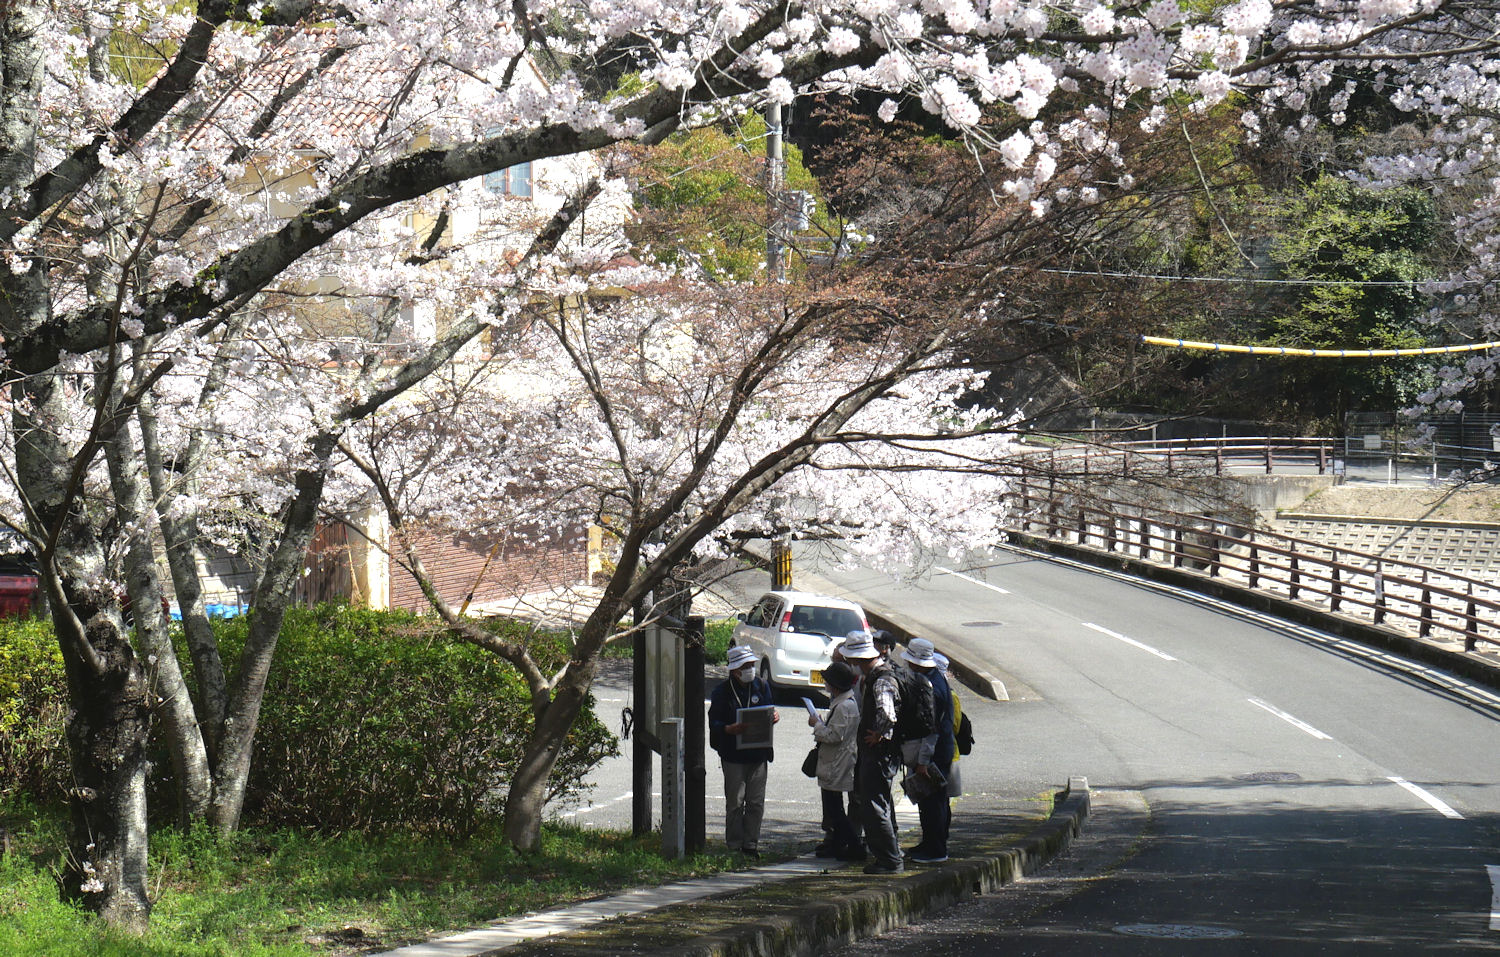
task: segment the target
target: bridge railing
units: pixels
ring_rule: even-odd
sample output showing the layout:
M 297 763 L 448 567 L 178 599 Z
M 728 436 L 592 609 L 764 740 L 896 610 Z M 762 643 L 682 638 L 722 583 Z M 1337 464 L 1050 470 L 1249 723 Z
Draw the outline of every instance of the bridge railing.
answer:
M 1054 460 L 1061 459 L 1075 471 L 1123 474 L 1149 469 L 1170 474 L 1193 472 L 1221 475 L 1230 472 L 1262 471 L 1268 475 L 1280 471 L 1313 472 L 1320 475 L 1347 471 L 1350 465 L 1384 469 L 1384 479 L 1393 483 L 1403 477 L 1440 479 L 1455 471 L 1492 470 L 1500 461 L 1500 453 L 1492 448 L 1467 447 L 1431 441 L 1415 445 L 1385 441 L 1381 436 L 1372 436 L 1373 444 L 1364 437 L 1234 436 L 1230 437 L 1159 440 L 1148 439 L 1106 442 L 1070 442 L 1046 451 Z
M 1462 642 L 1465 651 L 1474 651 L 1480 642 L 1500 644 L 1500 589 L 1493 583 L 1438 569 L 1284 535 L 1209 516 L 1161 509 L 1115 499 L 1057 491 L 1022 479 L 1015 486 L 1012 528 L 1021 532 L 1175 568 L 1187 568 L 1254 590 L 1309 604 L 1418 635 Z

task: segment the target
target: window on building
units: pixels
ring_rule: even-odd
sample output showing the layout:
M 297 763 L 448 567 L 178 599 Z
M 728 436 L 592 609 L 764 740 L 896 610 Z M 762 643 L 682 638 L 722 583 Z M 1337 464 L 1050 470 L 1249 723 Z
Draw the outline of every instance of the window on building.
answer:
M 495 194 L 528 198 L 532 197 L 532 163 L 528 161 L 506 169 L 486 174 L 483 178 L 484 186 Z

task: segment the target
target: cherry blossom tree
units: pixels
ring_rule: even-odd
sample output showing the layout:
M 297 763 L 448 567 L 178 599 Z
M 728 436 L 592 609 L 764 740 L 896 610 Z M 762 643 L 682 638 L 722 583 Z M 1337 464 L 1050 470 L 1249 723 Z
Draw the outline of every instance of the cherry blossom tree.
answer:
M 506 806 L 506 837 L 525 850 L 538 844 L 547 777 L 590 688 L 603 646 L 621 634 L 618 623 L 687 562 L 731 554 L 735 535 L 776 529 L 786 533 L 835 536 L 855 555 L 895 566 L 981 547 L 999 537 L 1004 476 L 1014 468 L 1010 424 L 992 410 L 964 404 L 983 380 L 953 354 L 948 324 L 911 322 L 872 331 L 872 314 L 862 303 L 820 300 L 780 289 L 697 288 L 673 281 L 622 301 L 604 299 L 542 313 L 492 362 L 459 380 L 431 381 L 422 402 L 369 418 L 346 434 L 341 448 L 368 481 L 348 484 L 352 496 L 373 485 L 382 498 L 403 563 L 416 576 L 433 606 L 457 634 L 512 661 L 530 685 L 535 721 L 521 766 L 515 770 Z M 559 674 L 544 674 L 521 641 L 499 637 L 457 614 L 431 584 L 410 532 L 426 523 L 471 530 L 601 524 L 612 536 L 612 561 L 601 597 L 576 635 L 569 663 Z
M 1349 96 L 1368 88 L 1431 129 L 1417 150 L 1365 162 L 1367 182 L 1485 183 L 1494 148 L 1495 12 L 1487 3 L 1416 0 L 1244 0 L 1201 10 L 1176 3 L 1045 5 L 1028 0 L 837 0 L 817 5 L 699 0 L 456 2 L 438 8 L 397 0 L 97 4 L 12 0 L 0 7 L 0 316 L 12 449 L 9 528 L 29 546 L 40 567 L 69 676 L 74 818 L 65 884 L 111 922 L 138 928 L 147 923 L 145 733 L 159 697 L 175 701 L 181 768 L 216 766 L 208 791 L 187 797 L 221 828 L 234 827 L 263 678 L 340 440 L 349 427 L 412 388 L 478 336 L 523 320 L 537 277 L 571 291 L 562 234 L 586 219 L 583 202 L 452 256 L 444 246 L 466 182 L 525 164 L 659 138 L 744 102 L 788 101 L 802 88 L 881 90 L 885 119 L 909 96 L 1006 171 L 996 197 L 1038 217 L 1135 189 L 1119 128 L 1140 125 L 1174 136 L 1178 114 L 1244 96 L 1247 132 L 1292 137 L 1321 122 L 1341 123 Z M 282 458 L 241 492 L 279 520 L 257 588 L 252 654 L 221 676 L 227 690 L 195 756 L 189 722 L 163 638 L 126 631 L 123 593 L 144 622 L 157 608 L 143 538 L 159 519 L 170 557 L 190 545 L 221 428 L 228 423 L 244 457 Z M 804 423 L 783 457 L 758 460 L 652 556 L 641 538 L 690 500 L 694 484 L 659 499 L 627 493 L 626 565 L 680 560 L 739 507 L 815 460 L 868 407 L 887 398 L 945 344 L 920 320 L 915 334 L 846 379 L 844 396 Z M 1452 280 L 1453 303 L 1476 332 L 1493 325 L 1494 186 L 1458 224 L 1473 253 L 1471 271 Z M 402 312 L 430 302 L 442 315 L 440 335 L 391 352 Z M 1096 156 L 1098 174 L 1086 182 L 1057 183 L 1058 157 L 1071 149 Z M 558 684 L 541 723 L 558 727 L 585 682 Z M 730 437 L 713 432 L 682 461 L 703 469 Z M 596 642 L 631 587 L 621 581 L 588 632 Z M 193 653 L 199 680 L 216 683 L 211 653 Z M 777 322 L 825 315 L 797 305 Z M 316 374 L 328 362 L 348 363 L 345 377 Z M 359 334 L 330 336 L 336 318 Z M 199 376 L 198 391 L 170 380 Z

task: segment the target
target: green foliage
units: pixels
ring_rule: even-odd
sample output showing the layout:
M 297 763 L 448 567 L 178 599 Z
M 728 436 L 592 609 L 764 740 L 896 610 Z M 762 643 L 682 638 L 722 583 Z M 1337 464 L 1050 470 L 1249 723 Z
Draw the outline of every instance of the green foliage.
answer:
M 255 823 L 369 831 L 411 827 L 453 834 L 469 833 L 500 816 L 512 771 L 522 755 L 532 721 L 529 692 L 514 668 L 492 653 L 452 640 L 413 616 L 337 606 L 290 611 L 284 625 L 259 724 L 247 811 Z M 553 797 L 574 793 L 590 769 L 616 749 L 614 738 L 588 707 L 576 723 L 550 781 Z M 545 669 L 561 664 L 569 650 L 565 636 L 536 635 L 527 640 Z
M 67 758 L 63 729 L 67 705 L 66 682 L 61 655 L 49 621 L 41 620 L 0 619 L 0 798 L 28 797 L 42 802 L 58 799 L 67 779 Z
M 185 833 L 170 828 L 153 835 L 149 879 L 153 901 L 152 928 L 141 938 L 117 933 L 71 905 L 60 903 L 51 872 L 27 852 L 55 846 L 61 824 L 48 819 L 26 824 L 0 806 L 0 818 L 15 828 L 21 851 L 0 859 L 0 952 L 11 957 L 302 957 L 318 953 L 386 950 L 415 939 L 471 927 L 485 921 L 665 880 L 699 876 L 735 866 L 728 855 L 701 855 L 675 862 L 661 858 L 658 838 L 551 825 L 544 828 L 541 851 L 527 856 L 508 846 L 499 830 L 484 830 L 465 838 L 405 833 L 384 835 L 336 834 L 280 829 L 249 829 L 220 840 L 203 830 Z
M 745 281 L 764 273 L 767 205 L 764 177 L 765 121 L 752 112 L 733 122 L 675 135 L 649 153 L 643 161 L 638 192 L 645 214 L 633 231 L 636 243 L 651 247 L 654 256 L 672 265 L 695 261 L 710 277 Z M 818 182 L 806 168 L 799 148 L 784 144 L 785 188 L 819 194 Z M 829 221 L 821 203 L 813 218 L 815 230 L 827 231 Z
M 509 781 L 532 724 L 529 692 L 513 667 L 488 651 L 458 643 L 412 615 L 333 606 L 289 611 L 270 677 L 259 725 L 247 803 L 247 821 L 328 829 L 377 830 L 412 828 L 452 834 L 469 833 L 499 818 Z M 66 707 L 62 663 L 48 622 L 3 621 L 0 630 L 0 798 L 27 798 L 43 804 L 58 802 L 67 778 L 67 754 L 63 735 Z M 577 792 L 588 772 L 618 745 L 589 705 L 579 717 L 549 782 L 554 798 Z M 567 635 L 522 633 L 523 625 L 498 623 L 493 627 L 517 629 L 512 637 L 525 640 L 546 671 L 560 667 L 571 650 Z M 236 661 L 249 620 L 235 619 L 215 623 L 226 662 Z M 153 801 L 170 800 L 169 762 L 161 752 L 152 789 Z
M 1270 252 L 1289 278 L 1322 280 L 1324 284 L 1306 286 L 1292 309 L 1272 319 L 1268 331 L 1269 343 L 1310 348 L 1414 348 L 1429 343 L 1417 320 L 1429 305 L 1416 284 L 1433 274 L 1427 256 L 1438 232 L 1437 206 L 1425 191 L 1409 187 L 1379 191 L 1365 189 L 1334 176 L 1322 176 L 1301 192 L 1286 198 L 1281 229 Z M 1284 393 L 1297 394 L 1302 416 L 1340 416 L 1352 408 L 1388 409 L 1403 405 L 1430 380 L 1432 363 L 1417 358 L 1385 361 L 1365 360 L 1288 364 L 1279 371 Z
M 724 664 L 727 660 L 727 650 L 737 621 L 732 618 L 706 621 L 705 629 L 705 662 L 713 664 Z

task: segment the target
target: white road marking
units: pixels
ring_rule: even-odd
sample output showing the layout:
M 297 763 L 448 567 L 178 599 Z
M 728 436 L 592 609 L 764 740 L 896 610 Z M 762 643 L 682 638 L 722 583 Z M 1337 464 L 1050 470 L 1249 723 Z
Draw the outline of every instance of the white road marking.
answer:
M 555 815 L 557 820 L 562 820 L 570 819 L 576 816 L 604 809 L 609 806 L 633 798 L 633 791 L 629 791 L 610 799 L 600 802 L 591 802 L 589 805 Z
M 1494 865 L 1487 865 L 1487 869 L 1492 885 L 1492 899 L 1489 926 L 1490 930 L 1500 930 L 1500 866 Z
M 1001 549 L 1108 578 L 1135 586 L 1173 595 L 1184 600 L 1273 630 L 1296 635 L 1367 661 L 1372 661 L 1416 676 L 1422 680 L 1488 708 L 1500 709 L 1500 695 L 1447 672 L 1427 667 L 1413 660 L 1379 652 L 1368 647 L 1307 626 L 1303 626 L 1184 588 L 1157 582 L 1043 552 L 1007 544 Z
M 934 566 L 938 572 L 952 576 L 981 587 L 989 589 L 1000 594 L 1007 595 L 1011 594 L 1008 590 L 973 577 L 969 576 L 948 568 L 939 566 Z
M 1322 740 L 1332 740 L 1331 736 L 1324 733 L 1289 714 L 1276 708 L 1264 701 L 1256 698 L 1249 698 L 1249 702 L 1294 726 L 1312 736 Z
M 1174 661 L 1179 660 L 1174 657 L 1148 645 L 1093 623 L 1083 622 L 1083 626 L 1123 642 L 1167 661 Z
M 1457 820 L 1464 820 L 1464 816 L 1435 796 L 1422 788 L 1396 776 L 1388 776 L 1388 780 L 1396 784 L 1411 793 L 1446 817 Z

